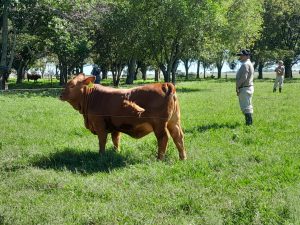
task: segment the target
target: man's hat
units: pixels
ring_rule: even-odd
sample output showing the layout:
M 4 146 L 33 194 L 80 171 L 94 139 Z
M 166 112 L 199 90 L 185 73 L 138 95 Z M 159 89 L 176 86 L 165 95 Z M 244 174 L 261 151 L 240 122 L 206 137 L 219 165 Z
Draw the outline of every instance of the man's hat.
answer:
M 249 49 L 243 49 L 235 55 L 239 56 L 243 55 L 246 56 L 250 56 L 251 54 Z

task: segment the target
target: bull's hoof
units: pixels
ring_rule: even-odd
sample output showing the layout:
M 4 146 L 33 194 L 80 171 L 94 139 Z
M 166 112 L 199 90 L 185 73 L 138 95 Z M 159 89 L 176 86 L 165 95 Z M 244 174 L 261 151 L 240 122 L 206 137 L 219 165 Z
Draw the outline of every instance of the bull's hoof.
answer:
M 120 151 L 121 153 L 120 147 L 118 147 L 114 146 L 113 148 L 115 152 L 119 153 Z
M 165 156 L 164 158 L 164 155 L 160 155 L 160 153 L 157 157 L 157 160 L 160 161 L 164 160 Z
M 179 155 L 180 160 L 186 160 L 187 158 L 185 151 L 184 153 Z
M 101 156 L 105 154 L 105 150 L 99 150 L 99 155 Z

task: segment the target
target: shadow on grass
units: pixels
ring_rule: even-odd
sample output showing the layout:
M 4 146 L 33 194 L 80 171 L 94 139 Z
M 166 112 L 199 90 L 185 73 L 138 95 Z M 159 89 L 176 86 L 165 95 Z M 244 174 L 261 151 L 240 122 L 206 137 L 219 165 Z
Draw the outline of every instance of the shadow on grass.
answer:
M 63 170 L 67 170 L 74 173 L 79 174 L 85 175 L 100 172 L 109 172 L 115 169 L 121 168 L 138 163 L 138 161 L 134 160 L 127 155 L 123 155 L 112 150 L 107 150 L 104 155 L 99 156 L 98 152 L 85 151 L 79 152 L 76 149 L 66 148 L 64 151 L 51 154 L 50 156 L 41 158 L 36 161 L 32 163 L 33 166 L 44 169 L 51 169 L 63 171 Z
M 231 123 L 233 124 L 228 123 L 220 124 L 214 123 L 212 124 L 204 125 L 191 128 L 191 129 L 184 130 L 185 133 L 192 133 L 196 131 L 202 133 L 207 131 L 210 130 L 222 129 L 225 128 L 234 129 L 240 126 L 242 124 L 238 123 Z
M 54 81 L 52 84 L 49 80 L 45 80 L 46 79 L 42 80 L 38 80 L 37 82 L 24 80 L 22 83 L 16 83 L 16 81 L 14 80 L 9 81 L 8 86 L 9 89 L 14 89 L 12 90 L 21 89 L 40 89 L 57 88 L 61 88 L 58 81 Z
M 211 89 L 207 89 L 193 88 L 187 88 L 183 87 L 185 88 L 176 88 L 176 91 L 181 93 L 185 93 L 200 92 L 211 92 Z
M 214 79 L 213 78 L 212 82 L 219 83 L 224 83 L 228 82 L 235 83 L 236 81 L 236 79 L 234 78 L 226 78 L 228 79 L 224 78 L 222 78 L 216 79 L 218 78 Z
M 17 89 L 5 91 L 1 92 L 0 94 L 7 96 L 11 96 L 23 98 L 40 97 L 48 97 L 59 98 L 57 97 L 61 94 L 62 90 L 61 88 L 53 88 L 51 89 L 33 89 L 21 90 Z

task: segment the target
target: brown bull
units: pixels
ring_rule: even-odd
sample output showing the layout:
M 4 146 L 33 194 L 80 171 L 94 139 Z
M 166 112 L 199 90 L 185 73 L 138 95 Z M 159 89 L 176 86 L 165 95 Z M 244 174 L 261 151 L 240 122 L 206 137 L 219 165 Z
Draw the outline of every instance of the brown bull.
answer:
M 97 135 L 99 140 L 99 152 L 104 153 L 108 133 L 111 133 L 113 143 L 116 150 L 119 148 L 120 136 L 120 132 L 125 133 L 135 138 L 140 138 L 148 134 L 153 131 L 158 141 L 158 159 L 163 159 L 166 151 L 168 139 L 168 133 L 170 134 L 179 152 L 179 156 L 182 160 L 186 159 L 186 153 L 184 147 L 184 138 L 180 123 L 180 110 L 174 85 L 170 83 L 156 83 L 130 89 L 116 89 L 92 83 L 96 80 L 94 76 L 86 76 L 81 74 L 68 82 L 60 97 L 61 100 L 68 102 L 83 115 L 86 128 L 90 130 L 93 134 Z

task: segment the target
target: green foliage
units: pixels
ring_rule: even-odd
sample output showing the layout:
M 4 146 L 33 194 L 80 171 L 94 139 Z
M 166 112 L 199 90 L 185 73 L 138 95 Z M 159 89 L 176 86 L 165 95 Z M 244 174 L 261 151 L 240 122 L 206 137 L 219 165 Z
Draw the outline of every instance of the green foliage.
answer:
M 153 134 L 137 141 L 123 134 L 121 142 L 121 153 L 114 153 L 112 144 L 109 139 L 107 152 L 103 157 L 98 156 L 98 138 L 85 129 L 82 116 L 67 104 L 58 100 L 59 91 L 10 92 L 0 93 L 0 127 L 0 223 L 5 224 L 177 224 L 299 224 L 300 220 L 299 131 L 299 100 L 298 96 L 299 78 L 285 83 L 283 94 L 272 93 L 272 84 L 269 80 L 256 82 L 254 98 L 254 124 L 251 128 L 244 126 L 244 118 L 240 111 L 235 93 L 234 82 L 219 80 L 206 80 L 199 82 L 177 83 L 177 92 L 180 103 L 188 160 L 183 162 L 179 161 L 176 148 L 170 139 L 166 159 L 162 162 L 156 162 L 156 141 Z
M 272 0 L 220 0 L 216 1 L 208 0 L 197 1 L 193 0 L 120 0 L 116 1 L 106 0 L 69 0 L 65 1 L 47 0 L 31 0 L 21 1 L 9 0 L 9 27 L 11 31 L 16 31 L 17 38 L 16 53 L 14 67 L 20 71 L 41 58 L 50 55 L 56 55 L 62 76 L 66 82 L 67 74 L 72 73 L 73 69 L 81 68 L 87 58 L 91 57 L 101 68 L 120 75 L 121 71 L 128 62 L 135 62 L 144 68 L 148 66 L 162 69 L 165 81 L 170 81 L 170 75 L 173 74 L 172 81 L 175 82 L 175 73 L 179 60 L 189 61 L 201 59 L 205 68 L 215 63 L 219 70 L 225 61 L 231 61 L 231 55 L 241 48 L 255 48 L 255 61 L 262 64 L 267 61 L 273 62 L 276 57 L 281 55 L 285 62 L 287 70 L 299 59 L 299 0 L 294 1 Z M 13 52 L 13 32 L 9 32 L 9 53 Z M 0 8 L 3 12 L 3 2 Z
M 211 64 L 212 60 L 221 69 L 225 61 L 231 61 L 231 55 L 233 54 L 242 48 L 250 48 L 259 37 L 260 35 L 262 20 L 262 0 L 250 1 L 239 1 L 233 0 L 229 1 L 227 0 L 215 5 L 216 9 L 214 16 L 211 17 L 210 27 L 206 30 L 210 31 L 204 41 L 204 51 L 199 56 L 203 62 Z
M 293 65 L 299 60 L 300 50 L 300 27 L 299 23 L 300 17 L 299 9 L 300 5 L 300 0 L 293 1 L 271 0 L 265 0 L 264 2 L 263 25 L 263 29 L 261 38 L 257 40 L 254 47 L 255 51 L 255 57 L 257 62 L 264 63 L 275 61 L 280 59 L 285 61 L 287 76 L 291 77 L 292 74 L 291 67 Z

